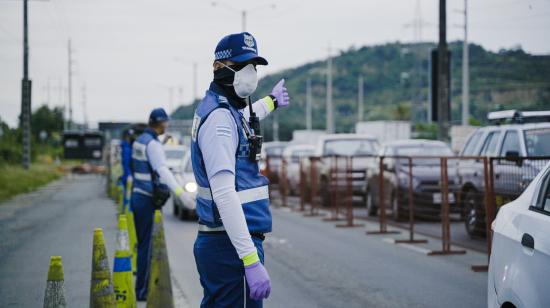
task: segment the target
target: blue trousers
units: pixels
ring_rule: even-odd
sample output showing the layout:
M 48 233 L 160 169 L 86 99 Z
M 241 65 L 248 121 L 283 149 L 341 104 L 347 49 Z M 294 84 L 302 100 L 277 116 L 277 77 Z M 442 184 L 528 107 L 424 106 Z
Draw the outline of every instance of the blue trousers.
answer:
M 138 300 L 145 300 L 147 296 L 147 292 L 150 260 L 151 256 L 151 240 L 154 212 L 154 208 L 152 198 L 138 193 L 132 193 L 132 197 L 131 201 L 138 244 L 137 267 L 136 285 L 135 286 L 136 296 Z
M 257 301 L 249 299 L 249 288 L 245 281 L 244 266 L 230 240 L 226 234 L 209 234 L 199 233 L 194 245 L 194 253 L 196 264 L 200 277 L 200 282 L 204 291 L 204 296 L 201 304 L 201 308 L 237 307 L 260 308 L 263 306 L 262 301 Z M 253 241 L 258 251 L 258 254 L 262 263 L 264 262 L 264 254 L 261 240 L 253 237 Z

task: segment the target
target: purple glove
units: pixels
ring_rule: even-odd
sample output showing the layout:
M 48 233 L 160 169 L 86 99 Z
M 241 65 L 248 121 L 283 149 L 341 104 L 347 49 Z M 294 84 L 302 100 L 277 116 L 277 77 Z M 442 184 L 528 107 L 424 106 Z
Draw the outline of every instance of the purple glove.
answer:
M 277 101 L 277 107 L 284 107 L 288 106 L 289 102 L 289 97 L 288 92 L 285 86 L 284 85 L 285 80 L 281 79 L 275 86 L 270 94 L 275 97 Z
M 245 267 L 246 280 L 250 289 L 250 298 L 254 300 L 261 300 L 269 297 L 271 289 L 270 278 L 265 268 L 261 262 L 257 262 L 253 264 Z

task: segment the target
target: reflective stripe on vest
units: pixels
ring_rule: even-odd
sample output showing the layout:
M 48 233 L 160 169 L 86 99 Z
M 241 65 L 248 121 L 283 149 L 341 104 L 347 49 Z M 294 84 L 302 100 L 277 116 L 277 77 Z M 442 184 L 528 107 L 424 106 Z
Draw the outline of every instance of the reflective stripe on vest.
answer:
M 134 178 L 138 180 L 145 181 L 151 181 L 151 174 L 149 173 L 142 173 L 134 172 Z
M 269 199 L 269 194 L 268 185 L 258 187 L 239 191 L 237 193 L 242 204 L 248 203 L 265 199 Z M 197 192 L 197 197 L 203 199 L 211 201 L 212 200 L 212 196 L 209 188 L 205 187 L 200 187 L 199 185 Z

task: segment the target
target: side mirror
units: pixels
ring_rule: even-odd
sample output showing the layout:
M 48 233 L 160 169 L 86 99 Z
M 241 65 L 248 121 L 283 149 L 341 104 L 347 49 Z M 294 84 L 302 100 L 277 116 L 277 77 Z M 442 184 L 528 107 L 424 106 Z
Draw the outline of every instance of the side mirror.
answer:
M 517 151 L 507 151 L 505 154 L 505 160 L 513 162 L 515 162 L 518 166 L 521 165 L 521 161 L 519 152 Z

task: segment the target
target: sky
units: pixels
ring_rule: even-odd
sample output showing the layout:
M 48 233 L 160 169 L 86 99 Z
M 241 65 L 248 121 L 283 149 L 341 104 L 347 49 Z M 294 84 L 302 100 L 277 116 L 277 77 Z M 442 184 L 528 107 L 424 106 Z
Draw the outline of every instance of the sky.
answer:
M 193 79 L 193 62 L 197 67 L 197 96 L 202 96 L 212 78 L 212 65 L 214 48 L 223 35 L 242 31 L 242 10 L 247 11 L 246 29 L 256 37 L 260 54 L 269 60 L 270 66 L 259 68 L 259 76 L 327 58 L 330 44 L 333 53 L 350 48 L 398 41 L 411 42 L 415 40 L 414 30 L 410 25 L 413 20 L 423 19 L 421 40 L 435 42 L 438 37 L 438 0 L 341 0 L 337 1 L 305 0 L 300 1 L 240 0 L 225 1 L 187 0 L 30 0 L 29 7 L 30 77 L 33 82 L 32 98 L 33 110 L 44 104 L 51 106 L 67 106 L 68 62 L 68 40 L 71 39 L 73 64 L 72 93 L 73 119 L 78 122 L 84 121 L 84 108 L 92 127 L 99 121 L 145 121 L 151 109 L 159 106 L 173 111 L 178 105 L 191 103 L 194 95 Z M 520 46 L 528 52 L 536 54 L 550 54 L 550 0 L 469 0 L 468 5 L 469 40 L 493 51 Z M 22 0 L 0 0 L 0 118 L 11 126 L 17 125 L 20 111 L 22 68 Z M 447 0 L 448 26 L 448 41 L 463 40 L 463 0 Z

